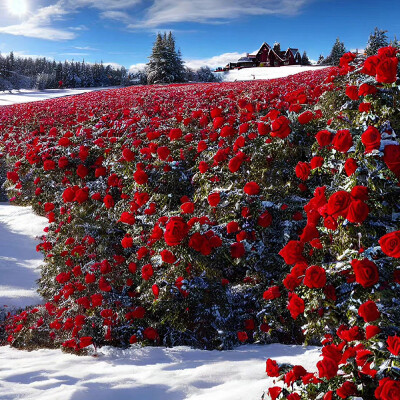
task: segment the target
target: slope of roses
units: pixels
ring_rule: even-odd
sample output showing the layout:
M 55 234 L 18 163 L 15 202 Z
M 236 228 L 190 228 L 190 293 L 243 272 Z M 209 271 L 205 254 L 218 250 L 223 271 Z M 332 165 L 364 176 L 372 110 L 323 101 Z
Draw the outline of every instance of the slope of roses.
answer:
M 295 169 L 298 179 L 308 185 L 314 195 L 304 207 L 308 222 L 298 238 L 287 243 L 280 253 L 288 265 L 292 265 L 290 272 L 279 285 L 272 286 L 264 294 L 271 308 L 288 306 L 294 319 L 302 325 L 306 336 L 310 339 L 320 336 L 323 344 L 321 359 L 317 365 L 318 373 L 309 373 L 300 366 L 280 366 L 270 358 L 266 363 L 268 376 L 281 377 L 285 387 L 276 386 L 268 389 L 271 399 L 321 399 L 325 400 L 353 398 L 391 400 L 400 398 L 399 366 L 400 342 L 399 336 L 400 252 L 399 196 L 400 192 L 400 144 L 397 133 L 400 129 L 399 108 L 400 94 L 398 84 L 398 50 L 388 46 L 359 65 L 355 59 L 355 54 L 347 53 L 342 57 L 340 74 L 335 80 L 336 90 L 324 94 L 318 104 L 329 118 L 324 129 L 315 132 L 315 140 L 309 160 L 298 163 Z M 318 240 L 317 250 L 311 244 Z
M 278 251 L 306 225 L 301 210 L 306 201 L 307 186 L 295 182 L 294 165 L 307 157 L 313 138 L 308 132 L 324 127 L 322 113 L 314 106 L 322 92 L 333 88 L 332 81 L 337 69 L 328 69 L 266 82 L 190 85 L 120 89 L 6 108 L 2 118 L 2 141 L 9 168 L 7 188 L 11 200 L 18 204 L 31 204 L 36 211 L 48 217 L 49 225 L 38 249 L 46 256 L 38 288 L 48 303 L 9 317 L 5 327 L 8 342 L 17 347 L 57 346 L 80 351 L 88 346 L 109 343 L 120 345 L 141 341 L 146 343 L 183 344 L 209 348 L 227 348 L 244 341 L 303 341 L 300 327 L 292 322 L 285 307 L 272 310 L 265 308 L 262 293 L 267 285 L 281 280 L 286 269 Z

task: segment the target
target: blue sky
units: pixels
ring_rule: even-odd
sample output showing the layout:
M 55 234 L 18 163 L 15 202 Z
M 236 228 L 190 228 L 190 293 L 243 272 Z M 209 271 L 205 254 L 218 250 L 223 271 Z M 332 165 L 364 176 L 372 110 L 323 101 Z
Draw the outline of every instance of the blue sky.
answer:
M 301 53 L 305 50 L 311 59 L 317 59 L 320 54 L 328 55 L 337 36 L 343 42 L 348 50 L 364 47 L 375 26 L 388 31 L 389 38 L 400 37 L 400 2 L 392 0 L 0 0 L 0 50 L 3 54 L 12 51 L 18 55 L 44 56 L 58 60 L 83 60 L 93 62 L 115 63 L 129 68 L 142 65 L 147 62 L 157 32 L 172 30 L 187 66 L 196 67 L 207 64 L 213 67 L 235 60 L 244 53 L 254 51 L 265 41 L 271 45 L 278 40 L 282 48 L 297 47 Z

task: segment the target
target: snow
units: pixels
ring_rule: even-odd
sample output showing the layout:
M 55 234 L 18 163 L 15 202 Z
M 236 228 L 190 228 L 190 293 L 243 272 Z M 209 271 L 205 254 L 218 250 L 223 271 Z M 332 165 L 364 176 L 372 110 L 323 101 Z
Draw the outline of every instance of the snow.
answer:
M 243 68 L 239 70 L 232 70 L 225 72 L 218 72 L 217 74 L 218 76 L 222 75 L 223 82 L 243 81 L 257 79 L 265 79 L 265 80 L 285 77 L 296 74 L 302 72 L 324 68 L 327 67 L 315 66 L 303 66 L 296 65 L 292 66 L 272 67 L 265 67 Z
M 40 297 L 36 292 L 36 282 L 40 274 L 39 267 L 43 260 L 42 255 L 35 250 L 37 243 L 35 237 L 43 234 L 43 230 L 47 223 L 47 219 L 34 215 L 30 207 L 20 207 L 14 206 L 4 203 L 0 203 L 0 309 L 4 306 L 13 307 L 24 307 L 30 305 L 38 304 L 42 301 Z
M 119 86 L 117 87 L 102 87 L 92 88 L 94 87 L 86 88 L 64 89 L 48 89 L 40 91 L 41 90 L 29 90 L 23 89 L 19 91 L 13 89 L 10 94 L 8 91 L 0 93 L 0 106 L 5 105 L 10 105 L 20 103 L 25 103 L 43 100 L 60 97 L 68 96 L 77 95 L 93 91 L 106 90 L 120 88 Z
M 259 400 L 268 387 L 274 386 L 273 378 L 268 378 L 265 372 L 265 363 L 268 358 L 273 358 L 279 363 L 302 364 L 307 370 L 312 371 L 319 357 L 319 349 L 315 347 L 292 346 L 275 344 L 261 346 L 255 345 L 246 345 L 231 351 L 204 351 L 181 346 L 172 348 L 134 347 L 125 350 L 106 347 L 99 349 L 97 357 L 65 354 L 58 350 L 49 350 L 45 349 L 28 352 L 0 346 L 0 359 L 8 361 L 0 364 L 0 400 L 10 400 L 20 398 L 32 400 L 104 400 L 108 399 L 129 400 L 135 399 L 148 400 Z

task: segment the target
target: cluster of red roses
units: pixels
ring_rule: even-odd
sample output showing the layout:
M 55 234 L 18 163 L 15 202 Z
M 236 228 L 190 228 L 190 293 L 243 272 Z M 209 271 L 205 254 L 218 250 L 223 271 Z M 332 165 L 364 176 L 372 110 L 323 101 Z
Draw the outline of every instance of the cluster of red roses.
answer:
M 298 143 L 304 132 L 292 132 L 287 114 L 301 112 L 306 104 L 315 104 L 321 94 L 334 86 L 330 77 L 336 69 L 325 69 L 275 81 L 210 85 L 178 85 L 154 88 L 128 88 L 6 108 L 2 121 L 2 135 L 9 164 L 9 194 L 17 204 L 31 204 L 36 211 L 47 216 L 49 225 L 38 249 L 45 254 L 45 263 L 39 285 L 40 292 L 48 301 L 47 305 L 11 318 L 8 323 L 9 342 L 16 346 L 34 345 L 34 341 L 78 350 L 90 343 L 86 338 L 91 337 L 95 346 L 105 343 L 123 344 L 143 340 L 149 343 L 184 344 L 205 347 L 231 347 L 239 342 L 270 339 L 268 321 L 275 313 L 259 313 L 261 291 L 272 280 L 280 281 L 283 263 L 277 255 L 285 239 L 283 231 L 297 231 L 303 222 L 298 203 L 299 188 L 286 182 L 295 179 L 293 168 L 303 151 Z M 299 115 L 301 122 L 322 125 L 322 113 L 316 110 Z
M 308 372 L 298 366 L 281 368 L 274 360 L 267 360 L 266 373 L 271 377 L 283 376 L 285 387 L 276 386 L 268 389 L 271 399 L 344 399 L 354 397 L 366 399 L 392 400 L 400 398 L 400 383 L 398 376 L 400 345 L 397 299 L 400 294 L 400 231 L 397 217 L 400 174 L 400 145 L 396 132 L 399 128 L 398 118 L 388 122 L 387 118 L 400 96 L 395 82 L 397 78 L 398 50 L 391 47 L 379 49 L 378 55 L 367 58 L 361 65 L 355 64 L 355 54 L 348 53 L 343 56 L 335 93 L 346 104 L 327 120 L 327 128 L 316 132 L 311 161 L 300 161 L 295 168 L 296 175 L 303 183 L 314 189 L 314 195 L 304 207 L 308 222 L 297 240 L 290 240 L 279 253 L 289 265 L 294 265 L 280 286 L 274 286 L 265 291 L 264 299 L 277 302 L 285 301 L 293 319 L 301 320 L 305 335 L 312 339 L 318 333 L 323 336 L 322 358 L 316 365 L 318 372 Z M 386 111 L 382 111 L 383 99 L 387 100 Z M 289 293 L 284 301 L 284 289 Z M 346 98 L 339 93 L 345 92 Z

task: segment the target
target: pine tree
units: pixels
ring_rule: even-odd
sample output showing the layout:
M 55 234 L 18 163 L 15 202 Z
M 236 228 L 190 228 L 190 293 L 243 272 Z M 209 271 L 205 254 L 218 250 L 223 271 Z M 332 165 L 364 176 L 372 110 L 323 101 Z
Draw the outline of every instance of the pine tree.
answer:
M 306 51 L 304 51 L 301 59 L 301 65 L 311 65 L 311 63 L 307 55 Z
M 379 48 L 388 46 L 389 42 L 388 43 L 388 38 L 386 34 L 387 31 L 378 29 L 376 26 L 374 32 L 370 34 L 367 44 L 366 51 L 366 55 L 368 56 L 376 55 Z
M 318 65 L 322 65 L 324 61 L 324 57 L 321 53 L 318 59 L 317 64 Z
M 153 46 L 152 53 L 149 59 L 149 63 L 147 64 L 148 72 L 147 80 L 149 84 L 158 83 L 165 83 L 180 82 L 184 81 L 185 72 L 180 51 L 175 49 L 175 40 L 171 32 L 167 35 L 165 32 L 163 36 L 159 33 L 157 35 L 156 40 Z
M 339 65 L 340 59 L 346 52 L 346 49 L 343 42 L 342 41 L 341 43 L 339 38 L 337 38 L 333 46 L 329 56 L 326 57 L 322 64 L 325 65 Z

